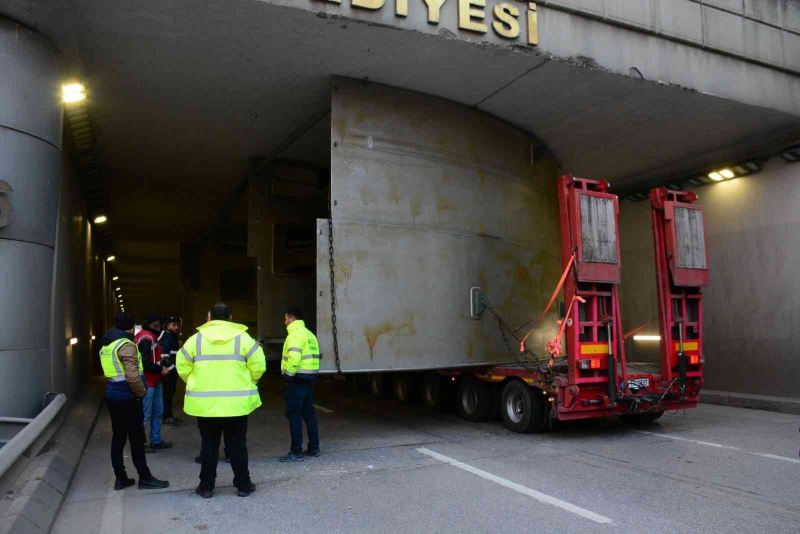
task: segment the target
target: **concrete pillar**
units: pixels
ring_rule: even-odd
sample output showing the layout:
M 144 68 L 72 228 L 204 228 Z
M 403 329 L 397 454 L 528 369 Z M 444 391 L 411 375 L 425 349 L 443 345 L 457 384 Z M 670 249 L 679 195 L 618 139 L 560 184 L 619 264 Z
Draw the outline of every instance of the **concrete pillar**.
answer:
M 60 95 L 62 77 L 60 57 L 48 42 L 33 31 L 6 19 L 0 19 L 0 146 L 0 192 L 0 210 L 0 293 L 0 416 L 31 416 L 39 411 L 44 396 L 50 387 L 50 347 L 51 298 L 56 224 L 58 212 L 61 153 L 62 113 Z

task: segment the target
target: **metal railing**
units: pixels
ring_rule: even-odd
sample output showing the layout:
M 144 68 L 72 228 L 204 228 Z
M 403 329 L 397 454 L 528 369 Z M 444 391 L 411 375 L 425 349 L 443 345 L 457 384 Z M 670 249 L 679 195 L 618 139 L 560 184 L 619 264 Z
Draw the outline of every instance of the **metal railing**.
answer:
M 63 411 L 67 398 L 65 394 L 61 393 L 54 396 L 42 411 L 34 419 L 12 418 L 0 418 L 0 423 L 23 424 L 26 425 L 0 448 L 0 495 L 6 494 L 12 487 L 19 476 L 37 456 L 48 443 L 59 426 L 63 419 Z

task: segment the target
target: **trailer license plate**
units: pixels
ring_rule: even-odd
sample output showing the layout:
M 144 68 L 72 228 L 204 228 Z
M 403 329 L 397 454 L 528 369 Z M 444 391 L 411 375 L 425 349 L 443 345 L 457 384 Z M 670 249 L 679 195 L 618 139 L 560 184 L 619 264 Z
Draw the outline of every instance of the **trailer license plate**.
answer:
M 636 378 L 628 380 L 628 384 L 631 389 L 635 389 L 637 390 L 642 389 L 649 388 L 650 384 L 649 378 Z

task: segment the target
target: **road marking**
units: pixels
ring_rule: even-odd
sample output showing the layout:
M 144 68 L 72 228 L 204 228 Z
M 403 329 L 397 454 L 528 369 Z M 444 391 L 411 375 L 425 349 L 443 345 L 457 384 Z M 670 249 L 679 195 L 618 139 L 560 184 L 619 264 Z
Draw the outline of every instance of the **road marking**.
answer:
M 511 481 L 433 451 L 426 448 L 418 448 L 417 451 L 440 461 L 456 467 L 490 481 L 528 496 L 542 503 L 557 507 L 600 524 L 611 524 L 612 520 L 609 518 L 577 506 L 570 503 Z
M 316 404 L 314 404 L 314 407 L 324 413 L 334 413 L 334 411 L 330 409 L 326 408 Z
M 634 430 L 634 432 L 647 435 L 660 437 L 673 440 L 687 442 L 711 447 L 737 451 L 756 456 L 783 461 L 793 463 L 800 464 L 800 459 L 793 458 L 770 454 L 751 451 L 737 447 L 687 438 L 660 433 L 650 432 L 639 430 Z

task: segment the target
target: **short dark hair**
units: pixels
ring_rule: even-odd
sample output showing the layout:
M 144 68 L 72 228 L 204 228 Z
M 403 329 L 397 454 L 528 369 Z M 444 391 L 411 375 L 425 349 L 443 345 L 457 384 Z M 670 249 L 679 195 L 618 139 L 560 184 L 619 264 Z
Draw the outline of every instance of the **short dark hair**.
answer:
M 303 317 L 304 318 L 302 309 L 298 308 L 290 308 L 286 310 L 285 314 L 292 317 L 297 320 L 303 320 Z
M 209 311 L 211 320 L 228 320 L 231 318 L 231 314 L 230 309 L 227 304 L 221 302 L 217 302 L 211 307 L 210 312 Z

